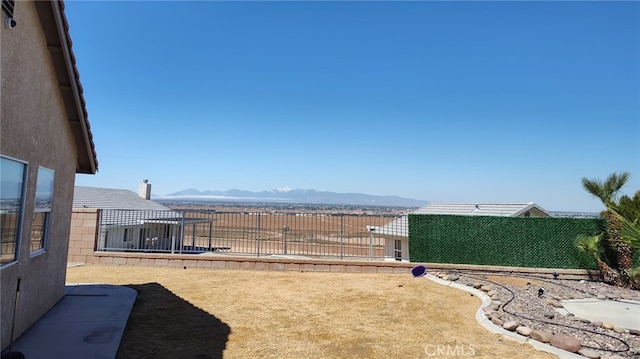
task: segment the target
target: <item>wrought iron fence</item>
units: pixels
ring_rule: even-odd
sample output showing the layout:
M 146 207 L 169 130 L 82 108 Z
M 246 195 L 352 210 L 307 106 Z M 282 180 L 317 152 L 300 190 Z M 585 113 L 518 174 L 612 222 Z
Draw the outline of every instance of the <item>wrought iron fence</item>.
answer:
M 97 251 L 122 251 L 190 254 L 225 254 L 260 256 L 297 256 L 319 258 L 358 258 L 381 259 L 385 258 L 408 259 L 408 254 L 401 255 L 398 240 L 407 238 L 406 228 L 392 225 L 400 218 L 392 215 L 358 215 L 339 213 L 288 213 L 266 212 L 226 212 L 191 210 L 149 211 L 124 210 L 104 210 L 100 211 Z

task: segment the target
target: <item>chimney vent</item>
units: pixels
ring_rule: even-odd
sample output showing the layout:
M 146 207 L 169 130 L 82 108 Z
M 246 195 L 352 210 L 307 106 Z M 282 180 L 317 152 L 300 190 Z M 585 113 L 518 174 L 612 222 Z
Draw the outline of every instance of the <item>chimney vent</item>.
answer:
M 142 198 L 147 199 L 145 200 L 150 200 L 151 192 L 151 184 L 149 184 L 147 179 L 143 179 L 143 183 L 139 184 L 138 189 L 138 195 Z

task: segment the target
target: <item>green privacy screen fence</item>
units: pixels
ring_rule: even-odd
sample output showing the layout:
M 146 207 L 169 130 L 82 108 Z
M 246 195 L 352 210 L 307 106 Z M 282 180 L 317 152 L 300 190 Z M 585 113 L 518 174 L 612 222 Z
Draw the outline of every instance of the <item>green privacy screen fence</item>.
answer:
M 598 269 L 593 257 L 579 251 L 574 244 L 576 237 L 581 234 L 594 235 L 602 231 L 604 223 L 600 218 L 532 218 L 506 217 L 409 214 L 409 253 L 411 262 L 468 264 L 524 267 L 580 269 Z

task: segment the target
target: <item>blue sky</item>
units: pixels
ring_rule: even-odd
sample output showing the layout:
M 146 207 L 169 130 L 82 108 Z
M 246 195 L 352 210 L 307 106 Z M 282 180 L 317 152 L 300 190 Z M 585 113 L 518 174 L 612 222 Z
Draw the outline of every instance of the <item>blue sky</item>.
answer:
M 76 185 L 135 189 L 142 179 L 149 179 L 155 194 L 164 195 L 188 188 L 203 190 L 242 189 L 256 191 L 285 187 L 398 196 L 424 200 L 460 202 L 536 202 L 547 210 L 600 211 L 603 206 L 582 189 L 580 178 L 604 178 L 612 172 L 630 171 L 632 177 L 624 193 L 632 194 L 640 188 L 640 2 L 327 2 L 206 2 L 66 1 L 66 11 L 99 160 L 97 175 L 77 175 Z

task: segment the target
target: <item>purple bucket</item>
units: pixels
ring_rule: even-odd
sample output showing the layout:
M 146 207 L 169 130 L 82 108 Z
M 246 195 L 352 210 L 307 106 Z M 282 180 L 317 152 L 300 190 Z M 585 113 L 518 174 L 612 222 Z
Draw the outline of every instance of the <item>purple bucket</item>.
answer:
M 427 270 L 425 266 L 421 265 L 420 265 L 413 267 L 411 270 L 411 274 L 412 274 L 414 278 L 422 277 L 427 274 Z

